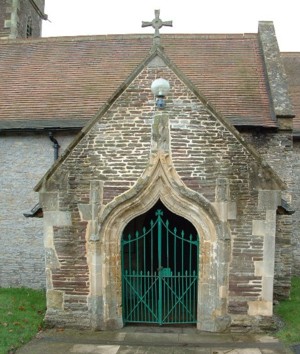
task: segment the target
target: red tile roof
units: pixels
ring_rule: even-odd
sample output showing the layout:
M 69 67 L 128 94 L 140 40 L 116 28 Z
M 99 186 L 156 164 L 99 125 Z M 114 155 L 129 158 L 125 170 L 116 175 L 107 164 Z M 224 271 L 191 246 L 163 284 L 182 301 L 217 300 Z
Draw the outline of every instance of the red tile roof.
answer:
M 294 109 L 295 117 L 293 120 L 294 131 L 294 135 L 300 136 L 300 53 L 281 53 L 281 55 L 287 75 L 289 87 L 289 91 L 291 99 Z
M 0 124 L 24 127 L 36 124 L 42 126 L 81 125 L 95 114 L 132 72 L 148 55 L 152 45 L 152 35 L 111 35 L 107 36 L 73 37 L 44 38 L 33 40 L 0 41 Z M 257 34 L 241 35 L 184 35 L 162 35 L 162 42 L 166 55 L 216 108 L 235 125 L 256 125 L 270 127 L 277 126 L 273 116 L 264 71 L 264 67 Z

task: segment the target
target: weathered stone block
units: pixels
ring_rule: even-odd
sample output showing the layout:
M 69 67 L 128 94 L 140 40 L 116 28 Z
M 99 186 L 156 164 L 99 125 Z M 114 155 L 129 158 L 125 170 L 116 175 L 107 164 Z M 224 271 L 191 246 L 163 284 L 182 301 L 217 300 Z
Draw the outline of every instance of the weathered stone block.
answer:
M 259 191 L 258 200 L 258 208 L 264 210 L 276 210 L 279 204 L 280 205 L 281 203 L 281 193 L 280 191 L 272 190 L 261 190 Z
M 79 213 L 80 213 L 81 220 L 87 221 L 92 219 L 92 208 L 91 204 L 78 204 Z
M 266 232 L 266 224 L 264 220 L 253 220 L 252 223 L 252 235 L 255 236 L 265 236 Z
M 273 312 L 273 305 L 272 301 L 249 301 L 248 304 L 249 308 L 248 310 L 248 314 L 251 316 L 272 316 Z
M 55 252 L 53 248 L 46 248 L 45 251 L 45 259 L 46 267 L 50 269 L 55 269 L 60 267 L 59 261 Z
M 71 226 L 72 224 L 71 214 L 70 212 L 56 211 L 48 211 L 44 212 L 44 221 L 45 225 L 54 226 Z
M 52 290 L 47 290 L 47 308 L 50 309 L 55 309 L 62 310 L 63 308 L 63 293 L 62 291 Z
M 40 203 L 43 208 L 44 211 L 54 211 L 58 210 L 58 193 L 54 192 L 41 192 L 39 195 L 39 199 Z
M 228 202 L 228 220 L 236 220 L 237 218 L 237 207 L 236 202 Z

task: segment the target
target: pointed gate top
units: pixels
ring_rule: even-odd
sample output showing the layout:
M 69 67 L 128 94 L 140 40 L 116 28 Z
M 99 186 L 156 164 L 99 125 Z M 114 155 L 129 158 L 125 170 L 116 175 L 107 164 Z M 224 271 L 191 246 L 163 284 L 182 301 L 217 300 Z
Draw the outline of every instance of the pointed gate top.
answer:
M 155 10 L 155 18 L 150 22 L 146 21 L 142 21 L 142 27 L 147 27 L 152 26 L 155 30 L 153 42 L 154 44 L 159 45 L 160 43 L 160 34 L 159 29 L 164 26 L 168 26 L 171 27 L 173 26 L 172 21 L 162 21 L 159 16 L 160 16 L 160 10 Z

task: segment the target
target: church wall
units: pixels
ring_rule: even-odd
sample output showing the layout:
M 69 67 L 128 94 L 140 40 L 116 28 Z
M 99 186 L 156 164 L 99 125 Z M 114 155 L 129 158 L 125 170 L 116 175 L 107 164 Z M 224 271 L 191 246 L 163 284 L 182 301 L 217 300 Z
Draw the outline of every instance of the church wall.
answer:
M 293 229 L 292 216 L 288 215 L 280 214 L 280 210 L 277 214 L 276 235 L 275 261 L 275 265 L 274 294 L 274 298 L 277 300 L 288 299 L 290 295 L 291 279 L 291 272 L 293 265 L 292 249 L 292 245 L 291 238 Z
M 9 8 L 7 0 L 0 0 L 0 39 L 2 38 L 6 38 L 9 36 L 10 32 L 10 28 L 8 25 L 8 21 L 12 20 L 11 19 L 10 10 L 10 6 Z
M 42 20 L 41 19 L 34 8 L 32 6 L 29 0 L 20 0 L 19 20 L 18 27 L 19 36 L 17 37 L 26 38 L 26 35 L 28 18 L 31 17 L 32 21 L 32 37 L 41 37 L 42 24 Z M 37 5 L 42 12 L 44 12 L 44 0 L 35 0 L 36 5 Z
M 30 17 L 32 21 L 32 37 L 41 37 L 41 32 L 42 20 L 36 11 L 33 7 L 29 0 L 0 0 L 0 38 L 27 38 L 27 25 Z M 35 0 L 36 4 L 43 13 L 44 10 L 44 0 Z
M 293 215 L 293 240 L 292 238 L 293 250 L 294 261 L 293 274 L 299 276 L 300 276 L 300 157 L 300 140 L 294 140 L 293 149 L 293 170 L 294 168 L 293 175 L 294 179 L 293 198 L 293 205 L 295 212 Z
M 53 163 L 53 143 L 49 140 L 47 132 L 43 133 L 27 133 L 17 134 L 7 133 L 0 136 L 1 145 L 0 154 L 1 167 L 0 182 L 0 200 L 1 206 L 0 231 L 1 256 L 0 261 L 0 287 L 18 287 L 22 286 L 34 288 L 45 288 L 45 277 L 43 233 L 43 220 L 38 218 L 25 218 L 23 213 L 28 213 L 38 203 L 38 195 L 33 190 L 35 185 Z M 63 151 L 72 138 L 72 135 L 57 133 L 55 135 Z
M 290 130 L 274 132 L 265 132 L 258 130 L 244 131 L 242 134 L 246 141 L 251 144 L 272 167 L 287 185 L 287 189 L 282 194 L 282 198 L 291 205 L 292 208 L 296 208 L 297 198 L 294 197 L 292 192 L 296 183 L 295 179 L 296 177 L 293 170 L 293 147 L 292 134 Z M 279 299 L 289 297 L 291 272 L 297 268 L 297 264 L 293 256 L 293 250 L 296 250 L 293 245 L 293 238 L 292 215 L 286 215 L 281 208 L 277 213 L 276 247 L 275 270 L 274 296 Z
M 54 324 L 63 320 L 65 324 L 74 325 L 79 321 L 82 326 L 88 326 L 90 309 L 89 296 L 92 285 L 89 274 L 92 264 L 93 255 L 89 255 L 91 229 L 97 230 L 97 218 L 108 204 L 133 187 L 135 183 L 147 167 L 151 151 L 155 153 L 155 137 L 152 131 L 154 104 L 150 86 L 155 77 L 163 77 L 169 80 L 172 88 L 167 100 L 167 108 L 163 111 L 170 116 L 170 138 L 171 154 L 175 169 L 187 187 L 200 193 L 216 209 L 221 221 L 230 229 L 232 253 L 230 257 L 229 288 L 220 290 L 220 296 L 226 296 L 228 303 L 228 313 L 239 321 L 249 321 L 249 316 L 270 316 L 272 312 L 272 299 L 273 282 L 272 263 L 275 241 L 275 216 L 279 195 L 277 191 L 263 189 L 272 189 L 264 177 L 264 172 L 256 159 L 235 135 L 234 129 L 221 123 L 211 116 L 198 98 L 166 67 L 149 66 L 138 76 L 83 138 L 78 143 L 56 171 L 46 181 L 40 195 L 45 213 L 45 218 L 47 253 L 51 255 L 47 261 L 47 274 L 48 302 L 47 321 Z M 97 206 L 92 203 L 91 185 L 93 181 L 102 181 L 103 191 Z M 110 282 L 100 285 L 100 294 L 103 288 L 110 288 Z M 91 216 L 91 208 L 97 207 L 93 212 L 96 216 Z M 102 303 L 102 309 L 107 309 L 107 303 Z M 115 249 L 111 254 L 118 254 Z

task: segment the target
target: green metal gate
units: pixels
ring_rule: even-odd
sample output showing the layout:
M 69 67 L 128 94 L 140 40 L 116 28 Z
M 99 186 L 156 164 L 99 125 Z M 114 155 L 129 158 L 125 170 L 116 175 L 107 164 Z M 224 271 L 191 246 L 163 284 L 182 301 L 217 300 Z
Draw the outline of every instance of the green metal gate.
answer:
M 159 209 L 155 213 L 156 219 L 151 221 L 148 230 L 144 227 L 141 233 L 136 230 L 134 235 L 123 235 L 121 243 L 122 255 L 122 293 L 123 319 L 124 323 L 153 323 L 161 325 L 166 324 L 185 324 L 196 323 L 197 319 L 198 258 L 199 243 L 197 234 L 185 235 L 184 231 L 178 232 L 177 228 L 170 229 L 168 220 L 163 220 L 163 211 Z

